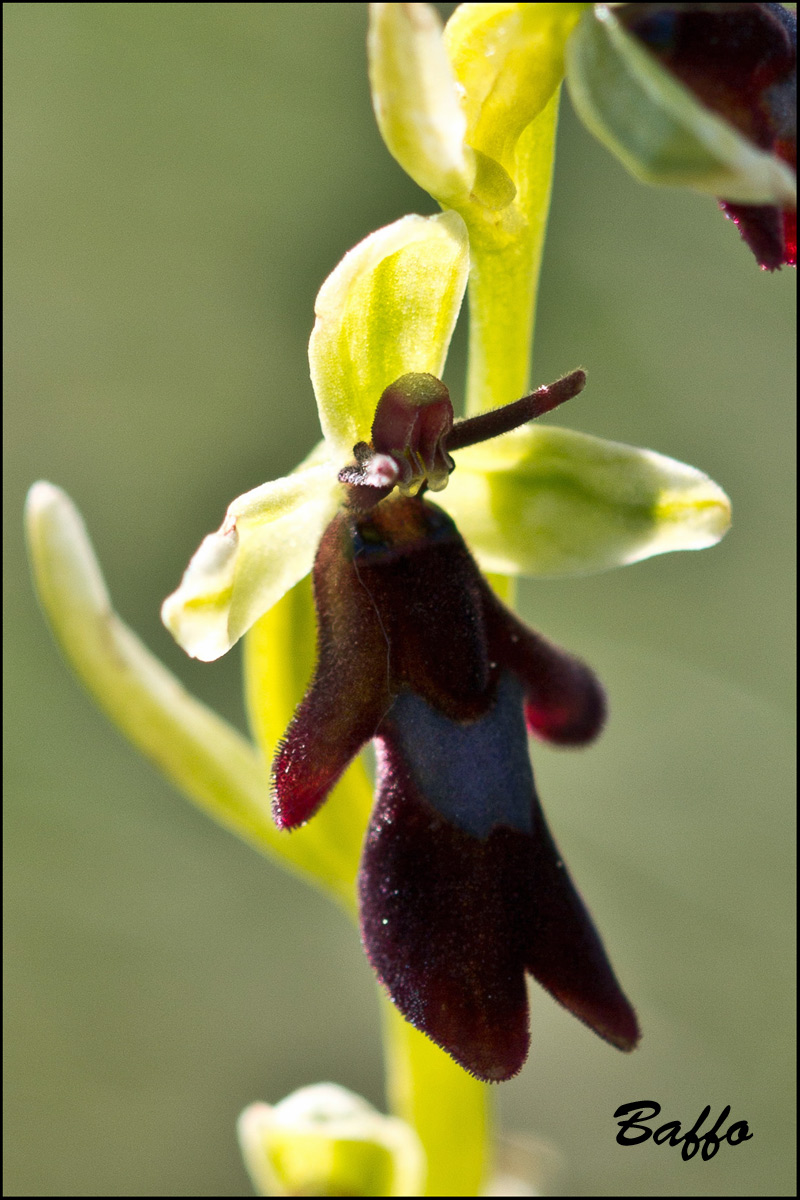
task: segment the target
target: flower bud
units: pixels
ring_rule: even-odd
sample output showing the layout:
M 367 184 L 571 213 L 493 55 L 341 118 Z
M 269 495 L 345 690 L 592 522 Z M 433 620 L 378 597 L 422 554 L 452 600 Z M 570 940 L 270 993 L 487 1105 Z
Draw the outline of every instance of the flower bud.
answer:
M 322 1083 L 299 1089 L 274 1106 L 254 1102 L 243 1111 L 238 1122 L 238 1136 L 245 1163 L 257 1192 L 263 1195 L 304 1196 L 392 1196 L 419 1195 L 424 1181 L 424 1155 L 416 1133 L 401 1120 L 381 1115 L 360 1097 L 336 1084 Z

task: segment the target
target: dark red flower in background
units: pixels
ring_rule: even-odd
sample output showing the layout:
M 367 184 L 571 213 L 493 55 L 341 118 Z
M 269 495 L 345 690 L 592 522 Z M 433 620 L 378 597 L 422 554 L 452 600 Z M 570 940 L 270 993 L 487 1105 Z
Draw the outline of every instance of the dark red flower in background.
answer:
M 771 153 L 796 171 L 796 13 L 777 3 L 733 3 L 665 4 L 633 3 L 615 9 L 617 19 L 708 108 L 726 120 L 760 150 Z M 763 269 L 773 270 L 783 265 L 796 265 L 796 208 L 782 209 L 773 206 L 733 203 L 722 199 L 719 203 L 725 215 L 732 219 Z

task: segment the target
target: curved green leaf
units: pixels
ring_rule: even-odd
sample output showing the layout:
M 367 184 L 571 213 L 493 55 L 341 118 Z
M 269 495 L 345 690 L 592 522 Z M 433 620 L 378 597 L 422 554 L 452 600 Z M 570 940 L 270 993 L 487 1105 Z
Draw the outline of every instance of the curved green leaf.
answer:
M 260 754 L 243 736 L 187 692 L 180 682 L 154 657 L 115 612 L 82 519 L 66 493 L 52 484 L 41 482 L 31 488 L 26 507 L 26 532 L 35 586 L 45 616 L 69 664 L 101 708 L 137 748 L 155 763 L 162 772 L 212 817 L 264 852 L 273 853 L 282 839 L 270 816 L 266 767 Z

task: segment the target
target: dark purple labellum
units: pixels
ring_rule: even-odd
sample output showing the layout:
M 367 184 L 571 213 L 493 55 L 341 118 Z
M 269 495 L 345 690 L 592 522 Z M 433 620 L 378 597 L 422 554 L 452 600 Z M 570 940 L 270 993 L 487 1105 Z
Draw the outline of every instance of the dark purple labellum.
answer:
M 775 156 L 796 170 L 796 14 L 779 3 L 701 3 L 693 4 L 638 3 L 619 6 L 615 11 L 616 18 L 707 107 L 730 123 L 756 147 Z M 719 206 L 737 227 L 763 269 L 773 270 L 783 265 L 796 265 L 796 210 L 722 201 Z
M 363 941 L 372 964 L 400 1011 L 478 1078 L 506 1080 L 522 1067 L 529 1043 L 525 974 L 529 972 L 573 1013 L 619 1049 L 631 1050 L 639 1038 L 636 1017 L 614 976 L 594 927 L 551 838 L 539 803 L 527 751 L 526 728 L 555 743 L 581 744 L 598 734 L 606 712 L 602 690 L 589 668 L 533 633 L 501 604 L 482 577 L 449 516 L 422 498 L 392 498 L 364 513 L 340 512 L 322 537 L 313 572 L 319 626 L 318 661 L 312 682 L 290 725 L 273 767 L 275 817 L 280 827 L 291 828 L 309 819 L 365 741 L 376 738 L 379 762 L 375 807 L 368 830 L 359 878 Z

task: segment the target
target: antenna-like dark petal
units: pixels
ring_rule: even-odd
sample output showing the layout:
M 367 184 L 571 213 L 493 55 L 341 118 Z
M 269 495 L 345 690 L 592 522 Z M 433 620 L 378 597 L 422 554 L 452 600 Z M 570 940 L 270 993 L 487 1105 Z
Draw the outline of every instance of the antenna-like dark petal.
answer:
M 317 553 L 314 570 L 314 585 L 318 624 L 317 661 L 312 681 L 287 730 L 272 767 L 274 818 L 281 828 L 293 828 L 310 819 L 355 755 L 374 735 L 380 721 L 390 705 L 385 638 L 369 596 L 352 581 L 352 566 L 347 557 L 350 544 L 347 521 L 340 516 L 328 527 Z
M 581 745 L 592 741 L 602 729 L 606 714 L 605 696 L 601 684 L 589 667 L 576 657 L 562 650 L 525 625 L 487 588 L 485 594 L 485 613 L 492 656 L 517 675 L 525 690 L 525 716 L 530 732 L 544 740 L 561 745 Z

